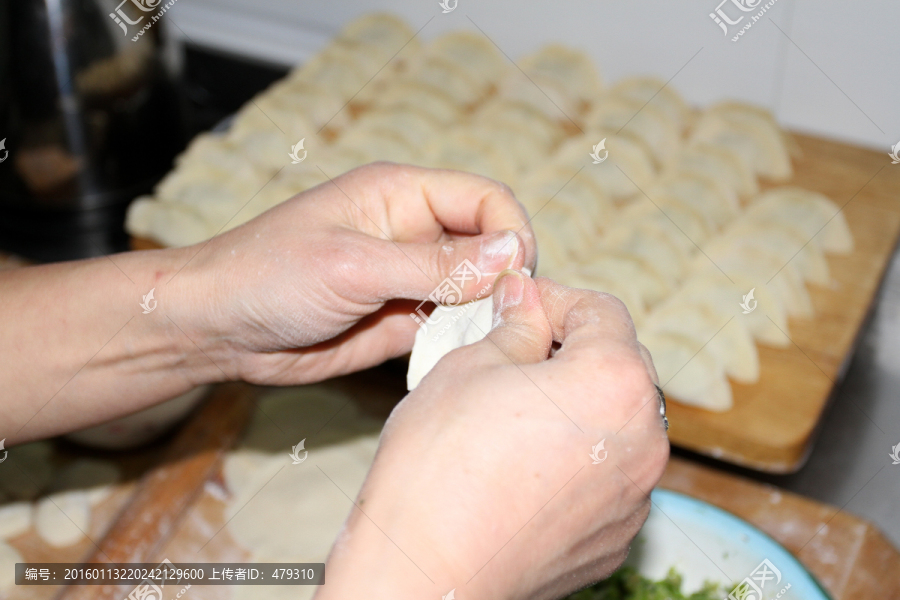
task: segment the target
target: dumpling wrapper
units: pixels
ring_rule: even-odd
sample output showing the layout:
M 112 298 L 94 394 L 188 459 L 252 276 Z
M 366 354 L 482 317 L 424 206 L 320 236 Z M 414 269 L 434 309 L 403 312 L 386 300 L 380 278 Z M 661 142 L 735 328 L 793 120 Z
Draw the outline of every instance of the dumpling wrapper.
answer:
M 492 328 L 492 297 L 487 297 L 457 306 L 438 306 L 430 316 L 429 321 L 417 331 L 410 358 L 407 376 L 407 389 L 413 391 L 444 355 L 455 349 L 482 340 Z

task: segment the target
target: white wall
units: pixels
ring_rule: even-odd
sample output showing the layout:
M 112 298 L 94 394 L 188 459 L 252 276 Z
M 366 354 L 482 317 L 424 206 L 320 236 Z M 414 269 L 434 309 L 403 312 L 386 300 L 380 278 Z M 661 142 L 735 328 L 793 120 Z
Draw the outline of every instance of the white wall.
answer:
M 766 4 L 744 14 L 729 0 L 721 8 L 731 18 L 748 15 L 725 36 L 709 16 L 721 0 L 696 0 L 678 3 L 664 0 L 560 0 L 545 2 L 459 0 L 456 10 L 443 15 L 437 0 L 386 0 L 379 2 L 346 1 L 313 3 L 294 0 L 181 0 L 164 16 L 174 22 L 168 33 L 197 43 L 287 65 L 303 61 L 351 18 L 380 9 L 402 15 L 426 40 L 450 29 L 479 27 L 507 54 L 514 59 L 546 42 L 564 42 L 584 49 L 595 58 L 607 82 L 632 74 L 654 74 L 667 81 L 693 104 L 702 105 L 724 98 L 738 98 L 768 106 L 788 128 L 867 145 L 887 152 L 900 138 L 900 1 L 884 0 L 854 3 L 832 0 L 779 0 L 734 43 L 730 37 Z

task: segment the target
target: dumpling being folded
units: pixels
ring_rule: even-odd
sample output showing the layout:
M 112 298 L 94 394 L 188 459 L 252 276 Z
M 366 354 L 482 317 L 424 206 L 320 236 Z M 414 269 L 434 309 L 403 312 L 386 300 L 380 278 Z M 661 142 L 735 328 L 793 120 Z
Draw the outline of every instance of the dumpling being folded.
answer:
M 427 323 L 423 322 L 417 332 L 411 354 L 407 376 L 407 389 L 413 390 L 442 357 L 454 349 L 476 342 L 484 338 L 492 327 L 492 298 L 489 297 L 456 306 L 438 306 L 430 316 Z

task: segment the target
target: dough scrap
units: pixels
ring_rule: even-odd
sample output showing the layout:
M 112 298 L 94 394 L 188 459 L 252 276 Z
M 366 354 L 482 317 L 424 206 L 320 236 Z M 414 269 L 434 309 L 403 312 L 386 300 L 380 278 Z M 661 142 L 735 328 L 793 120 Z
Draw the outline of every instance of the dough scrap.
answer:
M 27 501 L 19 501 L 0 505 L 0 540 L 9 540 L 25 532 L 31 527 L 32 513 L 33 512 L 31 503 Z
M 89 528 L 90 520 L 90 500 L 89 493 L 83 490 L 68 490 L 49 495 L 38 502 L 35 514 L 35 526 L 38 533 L 45 542 L 54 547 L 59 548 L 70 546 L 82 540 Z
M 298 556 L 305 562 L 323 562 L 353 505 L 350 499 L 355 499 L 374 458 L 379 436 L 370 435 L 356 438 L 344 443 L 321 447 L 308 443 L 308 459 L 299 464 L 294 464 L 286 451 L 274 456 L 262 457 L 255 461 L 240 453 L 235 453 L 226 459 L 226 483 L 241 490 L 229 503 L 227 513 L 231 518 L 227 526 L 232 537 L 256 556 L 262 554 L 274 557 Z
M 21 554 L 12 546 L 4 542 L 0 541 L 0 594 L 4 594 L 15 586 L 15 572 L 14 568 L 16 563 L 25 562 Z

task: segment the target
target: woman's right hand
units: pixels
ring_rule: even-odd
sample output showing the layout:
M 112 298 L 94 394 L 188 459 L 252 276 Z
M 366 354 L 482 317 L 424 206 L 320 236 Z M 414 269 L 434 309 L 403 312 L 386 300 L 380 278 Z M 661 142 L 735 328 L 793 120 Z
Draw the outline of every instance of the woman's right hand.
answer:
M 649 493 L 662 475 L 670 451 L 654 385 L 656 375 L 622 302 L 607 294 L 571 289 L 545 279 L 533 280 L 515 272 L 505 272 L 494 287 L 494 327 L 485 340 L 449 353 L 395 409 L 385 427 L 377 457 L 346 526 L 329 557 L 327 583 L 319 598 L 350 596 L 440 598 L 454 588 L 456 598 L 558 598 L 609 575 L 624 560 L 630 544 L 649 513 Z M 549 359 L 553 342 L 561 345 Z

